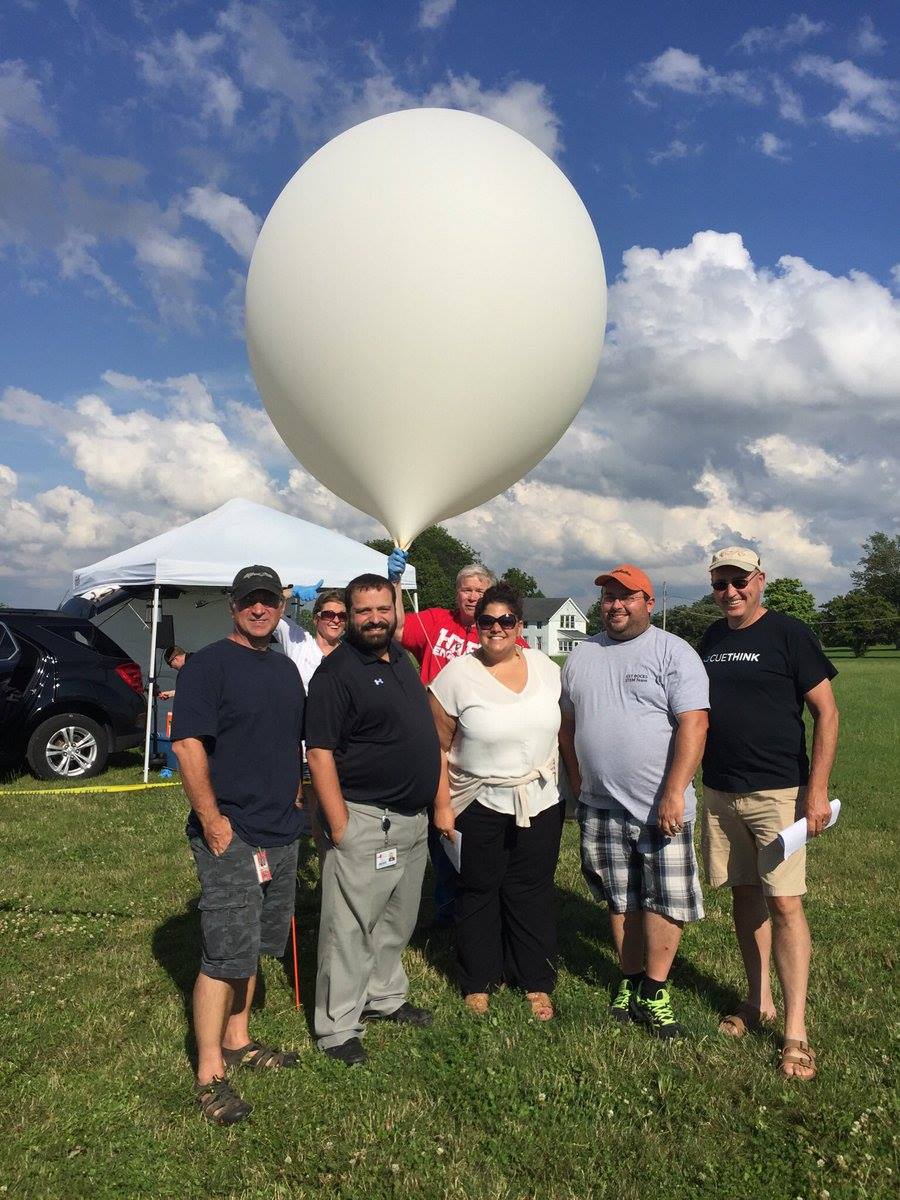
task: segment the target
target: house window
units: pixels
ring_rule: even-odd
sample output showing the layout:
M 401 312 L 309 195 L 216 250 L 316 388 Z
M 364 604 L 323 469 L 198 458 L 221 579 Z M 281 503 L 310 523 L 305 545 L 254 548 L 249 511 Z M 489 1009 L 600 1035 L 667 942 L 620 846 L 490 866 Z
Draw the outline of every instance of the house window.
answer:
M 542 650 L 542 638 L 543 637 L 539 636 L 535 639 L 537 644 L 536 647 L 538 650 Z
M 559 649 L 560 653 L 570 653 L 573 648 L 573 641 L 570 639 L 559 639 Z
M 565 629 L 575 629 L 575 618 L 573 614 L 563 614 L 560 619 L 560 628 Z

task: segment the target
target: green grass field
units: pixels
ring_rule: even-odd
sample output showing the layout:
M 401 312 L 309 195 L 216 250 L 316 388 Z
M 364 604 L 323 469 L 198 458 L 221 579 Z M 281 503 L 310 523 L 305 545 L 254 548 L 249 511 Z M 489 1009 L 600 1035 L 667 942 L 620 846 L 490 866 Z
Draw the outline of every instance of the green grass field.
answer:
M 810 851 L 810 919 L 815 944 L 809 1028 L 821 1071 L 813 1085 L 782 1080 L 775 1070 L 777 1042 L 767 1037 L 731 1041 L 714 1032 L 718 1018 L 736 1004 L 740 975 L 725 896 L 707 895 L 708 918 L 686 932 L 674 976 L 677 1010 L 695 1036 L 674 1046 L 652 1043 L 635 1027 L 615 1028 L 605 1014 L 614 967 L 603 911 L 590 900 L 579 876 L 575 827 L 567 824 L 557 881 L 563 965 L 557 995 L 559 1018 L 545 1027 L 530 1019 L 519 996 L 502 993 L 484 1024 L 468 1017 L 450 981 L 452 962 L 447 938 L 428 936 L 429 903 L 407 957 L 414 1001 L 435 1008 L 435 1024 L 426 1032 L 375 1025 L 367 1035 L 370 1065 L 349 1071 L 313 1050 L 307 1026 L 314 974 L 316 867 L 307 855 L 298 896 L 304 1012 L 294 1012 L 291 983 L 279 961 L 266 960 L 256 1035 L 303 1051 L 299 1070 L 240 1077 L 241 1091 L 255 1107 L 251 1121 L 227 1131 L 206 1125 L 192 1108 L 187 1004 L 198 958 L 197 886 L 182 829 L 186 803 L 179 788 L 104 794 L 102 786 L 137 780 L 134 756 L 121 759 L 92 792 L 58 796 L 26 776 L 9 776 L 0 788 L 2 982 L 4 1002 L 0 1011 L 0 1195 L 21 1197 L 450 1198 L 710 1198 L 714 1200 L 852 1200 L 897 1195 L 897 949 L 898 657 L 839 661 L 843 732 L 833 791 L 845 804 L 841 822 Z

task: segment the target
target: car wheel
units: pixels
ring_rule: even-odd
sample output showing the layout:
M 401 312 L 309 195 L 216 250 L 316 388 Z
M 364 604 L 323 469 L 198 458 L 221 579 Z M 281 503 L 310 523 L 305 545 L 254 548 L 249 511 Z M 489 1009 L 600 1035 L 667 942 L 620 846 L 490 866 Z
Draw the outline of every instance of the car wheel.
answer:
M 27 751 L 28 763 L 35 775 L 43 779 L 69 779 L 94 777 L 104 769 L 108 756 L 108 737 L 105 729 L 92 719 L 77 713 L 63 713 L 50 718 L 37 727 L 29 740 Z

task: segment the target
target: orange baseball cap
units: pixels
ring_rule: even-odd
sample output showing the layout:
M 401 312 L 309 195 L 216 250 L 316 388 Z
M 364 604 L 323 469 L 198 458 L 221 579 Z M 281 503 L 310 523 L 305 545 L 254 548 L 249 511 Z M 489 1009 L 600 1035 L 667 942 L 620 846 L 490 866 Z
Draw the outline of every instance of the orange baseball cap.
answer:
M 653 586 L 647 575 L 637 566 L 630 564 L 621 564 L 610 571 L 599 575 L 595 580 L 596 585 L 602 586 L 614 581 L 619 583 L 630 590 L 643 592 L 649 599 L 653 599 Z

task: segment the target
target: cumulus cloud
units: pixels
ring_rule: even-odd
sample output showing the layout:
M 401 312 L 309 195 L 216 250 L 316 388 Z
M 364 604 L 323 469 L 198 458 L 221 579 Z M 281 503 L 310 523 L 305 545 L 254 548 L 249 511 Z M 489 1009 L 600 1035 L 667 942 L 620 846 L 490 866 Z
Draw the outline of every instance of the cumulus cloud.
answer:
M 211 187 L 194 187 L 189 190 L 184 210 L 188 215 L 204 223 L 215 232 L 242 258 L 249 262 L 262 222 L 240 199 Z
M 0 63 L 0 136 L 12 130 L 25 130 L 50 137 L 56 133 L 55 119 L 45 106 L 40 82 L 30 73 L 26 64 L 20 60 L 8 60 Z
M 449 18 L 456 6 L 456 0 L 421 0 L 419 11 L 418 22 L 420 28 L 432 30 L 440 26 Z
M 808 481 L 824 479 L 834 475 L 842 469 L 841 459 L 817 446 L 797 442 L 779 433 L 747 443 L 747 449 L 762 459 L 768 472 L 775 477 Z
M 824 21 L 811 21 L 805 13 L 793 14 L 783 26 L 772 26 L 752 27 L 746 31 L 738 41 L 737 46 L 749 54 L 765 51 L 780 51 L 803 43 L 811 38 L 822 35 L 828 28 Z
M 654 166 L 669 160 L 680 159 L 701 154 L 704 148 L 703 144 L 696 144 L 692 146 L 680 139 L 672 139 L 664 149 L 651 151 L 648 155 L 648 161 Z
M 634 76 L 635 95 L 646 102 L 651 89 L 667 89 L 683 94 L 710 97 L 729 96 L 755 104 L 761 103 L 763 98 L 761 91 L 744 72 L 736 71 L 721 73 L 714 68 L 703 64 L 699 56 L 671 46 L 654 59 L 640 66 Z
M 843 97 L 837 106 L 825 115 L 824 121 L 834 130 L 852 137 L 888 134 L 896 130 L 900 116 L 900 84 L 896 81 L 875 76 L 848 60 L 838 61 L 819 55 L 803 55 L 793 66 L 798 75 L 815 77 L 843 93 Z
M 213 60 L 222 47 L 223 38 L 220 34 L 208 33 L 193 38 L 179 29 L 168 42 L 156 41 L 149 48 L 137 51 L 136 57 L 141 74 L 147 83 L 157 89 L 174 89 L 190 96 L 194 104 L 198 104 L 197 113 L 205 124 L 213 124 L 225 129 L 231 128 L 242 100 L 240 92 L 232 80 L 219 66 L 213 65 Z
M 852 40 L 852 47 L 857 53 L 865 55 L 873 55 L 882 53 L 886 45 L 886 39 L 878 33 L 870 16 L 866 14 L 861 18 L 860 23 Z
M 789 143 L 772 132 L 763 132 L 755 144 L 761 153 L 768 157 L 784 162 L 788 160 Z

